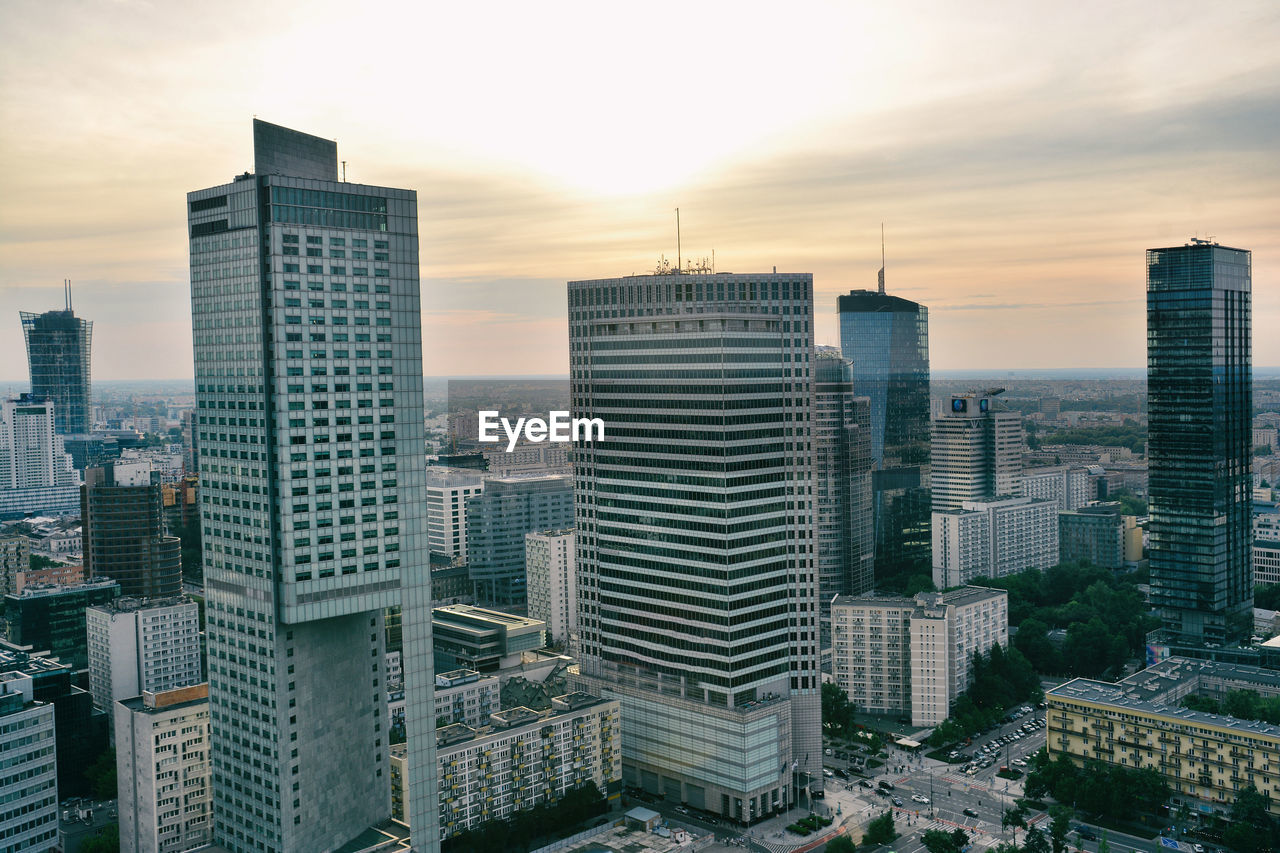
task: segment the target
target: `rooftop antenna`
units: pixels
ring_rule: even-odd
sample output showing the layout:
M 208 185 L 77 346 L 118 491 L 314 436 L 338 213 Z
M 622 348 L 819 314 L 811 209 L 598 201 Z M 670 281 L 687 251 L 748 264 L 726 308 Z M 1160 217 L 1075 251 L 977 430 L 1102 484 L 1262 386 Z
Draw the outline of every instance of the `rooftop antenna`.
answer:
M 342 165 L 342 181 L 346 183 L 346 165 L 347 161 L 341 161 Z
M 882 239 L 882 265 L 878 273 L 878 288 L 881 295 L 885 294 L 885 254 L 884 231 L 884 222 L 881 223 Z
M 71 279 L 64 279 L 64 293 L 66 306 L 66 310 L 70 312 L 72 310 L 71 291 Z
M 677 265 L 676 270 L 680 271 L 682 265 L 681 262 L 681 248 L 680 225 L 679 207 L 675 208 L 677 224 L 677 244 L 678 248 Z

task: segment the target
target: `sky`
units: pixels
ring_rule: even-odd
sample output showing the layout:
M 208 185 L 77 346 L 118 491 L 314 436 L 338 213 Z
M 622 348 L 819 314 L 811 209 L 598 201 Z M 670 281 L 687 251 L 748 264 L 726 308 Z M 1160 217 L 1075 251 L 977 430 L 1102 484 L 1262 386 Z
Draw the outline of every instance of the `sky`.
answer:
M 1137 367 L 1145 362 L 1144 250 L 1208 236 L 1253 252 L 1254 364 L 1280 366 L 1280 218 L 1280 4 L 1265 2 L 764 3 L 293 3 L 4 0 L 0 19 L 0 380 L 26 377 L 19 311 L 62 307 L 62 280 L 72 278 L 75 312 L 95 322 L 93 372 L 98 380 L 192 377 L 185 195 L 252 168 L 252 117 L 335 139 L 350 181 L 418 190 L 426 375 L 567 374 L 566 280 L 647 272 L 676 255 L 675 208 L 680 208 L 684 259 L 715 256 L 717 270 L 810 272 L 816 280 L 817 343 L 836 345 L 835 295 L 875 285 L 885 224 L 888 290 L 930 307 L 931 362 L 938 369 Z

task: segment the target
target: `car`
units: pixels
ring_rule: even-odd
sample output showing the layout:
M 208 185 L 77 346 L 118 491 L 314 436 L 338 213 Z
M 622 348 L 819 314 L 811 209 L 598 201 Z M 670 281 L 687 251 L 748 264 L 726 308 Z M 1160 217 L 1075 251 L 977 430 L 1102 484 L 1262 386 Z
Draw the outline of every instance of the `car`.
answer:
M 1072 830 L 1082 839 L 1089 840 L 1097 840 L 1097 836 L 1089 826 L 1079 825 Z
M 967 775 L 971 776 L 977 773 L 980 768 L 978 767 L 971 767 L 965 771 Z
M 877 786 L 885 790 L 894 790 L 894 784 L 887 780 L 880 780 Z
M 684 815 L 689 815 L 690 813 L 689 809 L 682 805 L 678 805 L 680 806 L 676 806 L 674 810 L 678 813 Z
M 860 779 L 858 785 L 865 788 L 869 788 L 869 789 L 874 787 L 871 782 L 865 779 Z
M 849 779 L 848 773 L 843 770 L 837 767 L 834 772 L 836 776 L 845 779 Z
M 1027 762 L 1021 759 L 1016 758 L 1011 761 L 1014 766 L 1023 767 L 1027 766 Z
M 824 767 L 823 773 L 826 778 L 834 778 L 834 772 L 830 769 Z
M 963 809 L 963 813 L 965 816 L 977 818 L 979 814 L 973 809 L 967 807 Z
M 1205 853 L 1203 845 L 1197 843 L 1193 845 L 1194 853 Z
M 930 801 L 928 797 L 920 794 L 914 794 L 910 797 L 913 801 L 921 804 L 929 804 Z
M 892 800 L 894 806 L 900 807 L 904 807 L 904 803 L 899 797 L 893 797 Z
M 827 756 L 832 756 L 834 751 L 830 748 L 828 748 L 824 750 L 824 754 Z

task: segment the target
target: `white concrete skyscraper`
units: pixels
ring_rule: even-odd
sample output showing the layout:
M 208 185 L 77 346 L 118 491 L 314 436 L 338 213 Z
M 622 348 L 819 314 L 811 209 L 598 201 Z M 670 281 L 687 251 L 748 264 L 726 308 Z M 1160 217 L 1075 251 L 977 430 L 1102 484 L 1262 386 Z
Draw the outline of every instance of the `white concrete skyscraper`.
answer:
M 750 822 L 787 806 L 804 786 L 822 784 L 811 411 L 813 403 L 813 283 L 809 274 L 667 274 L 568 283 L 573 415 L 602 418 L 607 440 L 578 444 L 574 454 L 581 666 L 585 690 L 622 703 L 624 782 L 738 821 Z
M 335 142 L 254 120 L 255 172 L 188 195 L 201 513 L 206 591 L 214 841 L 228 850 L 310 853 L 337 848 L 390 813 L 383 610 L 398 603 L 403 609 L 412 823 L 417 851 L 437 850 L 429 565 L 423 517 L 424 439 L 416 192 L 339 182 Z

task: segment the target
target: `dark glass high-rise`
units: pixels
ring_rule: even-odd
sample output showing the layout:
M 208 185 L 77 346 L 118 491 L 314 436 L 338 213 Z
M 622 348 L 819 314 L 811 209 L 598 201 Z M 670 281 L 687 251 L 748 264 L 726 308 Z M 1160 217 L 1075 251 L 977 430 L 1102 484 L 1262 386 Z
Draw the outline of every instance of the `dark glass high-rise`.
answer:
M 870 398 L 871 446 L 875 536 L 875 570 L 877 585 L 916 572 L 928 573 L 931 569 L 930 499 L 929 494 L 930 438 L 928 307 L 902 298 L 868 290 L 855 290 L 838 298 L 842 355 L 853 362 L 854 393 Z
M 1249 635 L 1252 603 L 1251 564 L 1252 412 L 1251 351 L 1251 252 L 1197 240 L 1184 246 L 1147 250 L 1148 357 L 1150 552 L 1152 599 L 1170 641 L 1195 644 L 1225 644 Z
M 92 424 L 91 395 L 91 348 L 93 323 L 74 316 L 69 297 L 66 310 L 54 310 L 41 313 L 19 312 L 27 350 L 32 395 L 54 401 L 55 431 L 61 435 L 84 435 L 89 433 Z

